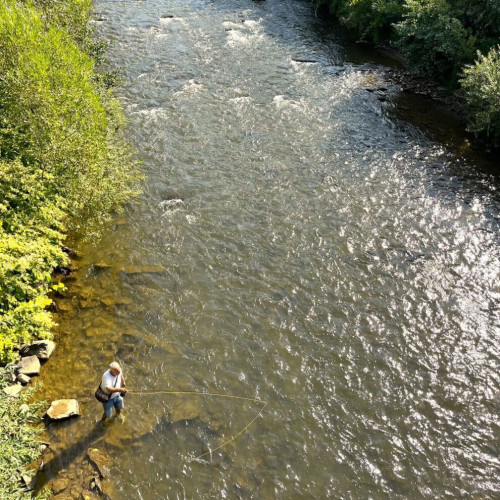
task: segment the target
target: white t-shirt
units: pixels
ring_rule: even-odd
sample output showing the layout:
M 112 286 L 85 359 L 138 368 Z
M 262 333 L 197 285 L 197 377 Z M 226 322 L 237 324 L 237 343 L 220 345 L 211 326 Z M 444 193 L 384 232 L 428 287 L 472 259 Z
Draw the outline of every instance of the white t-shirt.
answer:
M 118 388 L 122 388 L 122 373 L 118 374 L 116 377 L 111 374 L 109 368 L 103 375 L 101 383 L 101 388 L 107 393 L 109 393 L 106 388 L 109 387 Z M 121 394 L 118 392 L 112 392 L 110 398 L 116 398 Z

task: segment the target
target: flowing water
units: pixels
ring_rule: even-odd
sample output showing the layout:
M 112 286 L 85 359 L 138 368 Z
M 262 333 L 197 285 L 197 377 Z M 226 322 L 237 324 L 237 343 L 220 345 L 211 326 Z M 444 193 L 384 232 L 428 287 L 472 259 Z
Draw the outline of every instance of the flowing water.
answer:
M 83 254 L 59 304 L 58 350 L 43 371 L 40 398 L 78 397 L 82 404 L 83 417 L 47 427 L 51 448 L 40 483 L 62 476 L 74 481 L 89 481 L 81 467 L 88 446 L 102 447 L 111 457 L 110 497 L 127 499 L 232 498 L 281 499 L 499 498 L 499 438 L 499 209 L 498 182 L 477 170 L 473 160 L 466 160 L 394 116 L 391 103 L 366 90 L 385 86 L 380 67 L 350 59 L 335 33 L 315 21 L 309 2 L 269 0 L 262 2 L 219 0 L 96 1 L 97 33 L 110 42 L 110 65 L 123 68 L 125 81 L 121 94 L 130 122 L 128 133 L 147 177 L 143 195 L 116 218 L 98 245 L 79 246 Z M 122 362 L 129 389 L 221 393 L 260 399 L 269 403 L 252 424 L 262 406 L 252 401 L 193 395 L 127 395 L 125 422 L 100 423 L 101 408 L 92 395 L 103 371 L 114 358 Z M 249 424 L 245 432 L 215 451 Z M 200 461 L 190 458 L 208 452 Z

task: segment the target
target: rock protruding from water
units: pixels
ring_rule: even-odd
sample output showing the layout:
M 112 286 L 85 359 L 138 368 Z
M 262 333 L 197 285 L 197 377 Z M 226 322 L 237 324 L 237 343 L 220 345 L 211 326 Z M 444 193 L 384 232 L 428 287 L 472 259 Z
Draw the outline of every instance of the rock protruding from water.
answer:
M 24 357 L 36 356 L 39 360 L 45 360 L 49 359 L 53 352 L 56 346 L 55 342 L 48 340 L 40 340 L 28 345 L 23 346 L 20 350 L 20 355 Z
M 51 405 L 45 414 L 52 420 L 61 420 L 66 419 L 72 417 L 76 417 L 81 415 L 79 404 L 76 399 L 64 399 L 60 400 L 52 401 Z
M 109 477 L 110 473 L 111 460 L 107 454 L 103 451 L 97 448 L 89 448 L 87 452 L 88 457 L 91 462 L 96 468 L 99 474 L 100 478 L 104 478 Z
M 94 269 L 99 271 L 106 270 L 111 268 L 111 265 L 105 262 L 101 261 L 100 262 L 94 263 L 93 266 Z
M 17 371 L 19 374 L 23 374 L 28 376 L 32 376 L 39 375 L 41 366 L 38 358 L 36 355 L 32 355 L 21 358 L 17 365 Z

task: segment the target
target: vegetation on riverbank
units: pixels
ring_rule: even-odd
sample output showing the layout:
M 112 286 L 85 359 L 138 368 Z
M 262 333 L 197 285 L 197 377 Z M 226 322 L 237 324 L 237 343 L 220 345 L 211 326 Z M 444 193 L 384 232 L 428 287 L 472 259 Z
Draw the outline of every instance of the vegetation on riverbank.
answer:
M 339 19 L 341 23 L 354 32 L 358 38 L 375 43 L 389 43 L 398 48 L 406 57 L 409 69 L 416 74 L 451 89 L 459 89 L 465 100 L 465 112 L 469 130 L 496 146 L 500 146 L 500 41 L 500 0 L 494 0 L 415 0 L 315 0 L 319 5 L 328 7 L 330 14 Z
M 100 71 L 104 46 L 93 38 L 89 23 L 92 9 L 92 0 L 0 0 L 0 365 L 8 366 L 0 370 L 0 499 L 31 497 L 22 491 L 20 479 L 23 468 L 39 454 L 40 446 L 36 441 L 38 430 L 30 425 L 36 421 L 37 406 L 25 404 L 25 395 L 16 398 L 5 395 L 2 388 L 11 381 L 8 363 L 16 359 L 15 348 L 22 343 L 49 336 L 54 320 L 47 308 L 52 303 L 48 294 L 61 287 L 51 284 L 54 267 L 67 265 L 68 257 L 62 244 L 68 231 L 94 238 L 112 214 L 137 192 L 140 175 L 122 133 L 125 122 L 121 108 L 112 91 L 114 74 Z
M 29 479 L 28 472 L 23 471 L 24 466 L 35 460 L 40 453 L 42 445 L 37 440 L 40 434 L 42 427 L 36 425 L 41 421 L 37 415 L 41 403 L 28 405 L 26 401 L 30 393 L 24 393 L 19 399 L 10 397 L 0 392 L 0 427 L 1 431 L 0 444 L 0 499 L 28 499 L 32 497 L 23 487 L 23 474 Z M 6 385 L 8 373 L 0 369 L 0 389 Z
M 37 0 L 35 4 L 10 0 L 0 0 L 0 330 L 0 361 L 4 363 L 12 359 L 14 346 L 34 338 L 47 338 L 53 325 L 50 313 L 46 308 L 51 302 L 47 295 L 52 290 L 51 275 L 54 267 L 64 265 L 68 259 L 61 246 L 67 231 L 94 236 L 113 211 L 121 206 L 135 193 L 139 176 L 129 150 L 121 135 L 124 119 L 121 109 L 110 88 L 108 75 L 97 72 L 96 67 L 102 56 L 102 45 L 93 41 L 88 24 L 92 6 L 91 0 Z

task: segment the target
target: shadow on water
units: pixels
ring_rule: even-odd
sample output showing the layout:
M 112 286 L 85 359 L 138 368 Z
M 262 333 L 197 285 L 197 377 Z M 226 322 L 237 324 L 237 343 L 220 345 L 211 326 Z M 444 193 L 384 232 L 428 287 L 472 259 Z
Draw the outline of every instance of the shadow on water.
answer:
M 36 476 L 35 489 L 36 494 L 40 492 L 52 478 L 56 477 L 61 470 L 66 468 L 75 461 L 79 461 L 89 447 L 93 445 L 105 436 L 106 428 L 102 422 L 98 422 L 94 426 L 88 433 L 83 435 L 69 446 L 45 462 L 44 457 L 48 457 L 46 452 L 42 458 L 42 463 Z M 64 425 L 73 425 L 74 423 L 71 419 L 63 423 L 58 423 L 59 426 Z
M 143 429 L 135 434 L 128 429 L 126 423 L 120 423 L 113 418 L 105 423 L 99 421 L 86 433 L 81 436 L 69 446 L 56 453 L 49 448 L 42 457 L 41 465 L 35 478 L 34 491 L 39 494 L 49 482 L 58 477 L 69 468 L 75 467 L 80 470 L 87 466 L 87 471 L 83 474 L 82 481 L 79 487 L 85 491 L 93 477 L 99 477 L 98 471 L 91 466 L 87 453 L 90 448 L 97 448 L 108 453 L 112 460 L 111 468 L 118 452 L 126 447 L 137 452 L 133 454 L 142 464 L 143 460 L 142 453 L 144 449 L 151 450 L 155 448 L 164 449 L 163 455 L 169 455 L 168 467 L 170 474 L 180 473 L 185 462 L 211 451 L 208 444 L 221 437 L 221 433 L 199 417 L 185 418 L 172 422 L 170 416 L 163 416 L 149 429 Z M 217 463 L 225 458 L 224 450 L 214 454 L 210 454 L 210 459 Z M 54 424 L 60 427 L 74 425 L 75 421 L 70 420 Z M 167 465 L 163 462 L 155 466 L 163 468 Z

